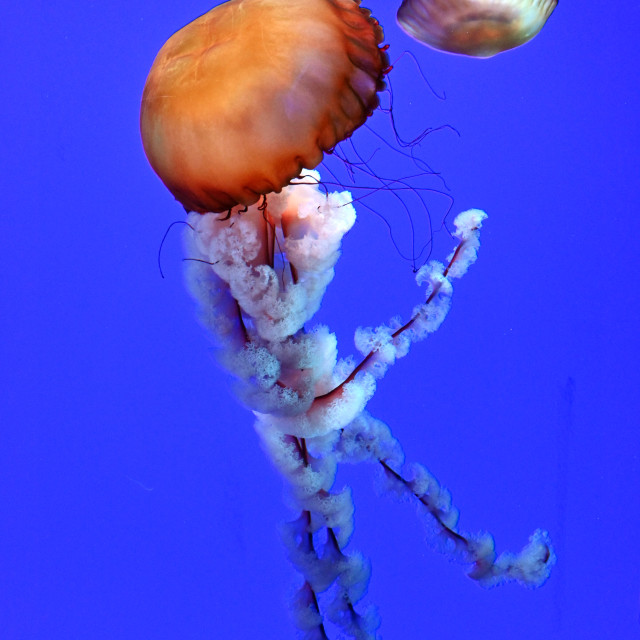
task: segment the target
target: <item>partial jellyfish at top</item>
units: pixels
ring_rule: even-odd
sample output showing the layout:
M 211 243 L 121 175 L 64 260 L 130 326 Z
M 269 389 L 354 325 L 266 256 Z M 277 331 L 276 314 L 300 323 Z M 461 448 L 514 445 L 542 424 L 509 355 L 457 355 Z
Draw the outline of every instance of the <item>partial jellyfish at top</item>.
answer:
M 389 65 L 381 27 L 368 10 L 352 0 L 233 0 L 215 7 L 174 34 L 162 47 L 153 64 L 143 92 L 140 121 L 144 148 L 149 162 L 169 190 L 187 211 L 222 213 L 237 205 L 251 206 L 267 193 L 279 192 L 305 169 L 314 169 L 323 159 L 323 155 L 361 126 L 379 104 L 377 93 L 385 88 L 383 79 Z
M 538 34 L 557 5 L 557 0 L 404 0 L 397 14 L 398 23 L 404 31 L 417 40 L 435 49 L 447 52 L 485 58 L 522 45 Z

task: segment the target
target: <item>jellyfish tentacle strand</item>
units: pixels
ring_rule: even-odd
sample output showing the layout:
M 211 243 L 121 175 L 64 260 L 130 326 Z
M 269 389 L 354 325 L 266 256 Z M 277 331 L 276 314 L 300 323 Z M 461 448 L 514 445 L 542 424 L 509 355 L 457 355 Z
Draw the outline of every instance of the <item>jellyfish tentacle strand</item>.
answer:
M 377 462 L 383 470 L 388 490 L 400 496 L 408 494 L 420 504 L 430 544 L 465 565 L 468 576 L 486 588 L 513 581 L 529 587 L 539 587 L 547 580 L 556 560 L 548 532 L 540 529 L 535 530 L 531 535 L 528 542 L 519 553 L 504 552 L 497 557 L 493 536 L 486 532 L 471 534 L 461 532 L 458 528 L 459 511 L 452 503 L 451 495 L 424 465 L 417 463 L 402 465 L 403 455 L 399 443 L 392 436 L 388 426 L 365 411 L 341 433 L 340 443 L 336 447 L 339 452 L 339 460 L 346 462 Z M 389 450 L 390 446 L 396 447 L 391 456 Z

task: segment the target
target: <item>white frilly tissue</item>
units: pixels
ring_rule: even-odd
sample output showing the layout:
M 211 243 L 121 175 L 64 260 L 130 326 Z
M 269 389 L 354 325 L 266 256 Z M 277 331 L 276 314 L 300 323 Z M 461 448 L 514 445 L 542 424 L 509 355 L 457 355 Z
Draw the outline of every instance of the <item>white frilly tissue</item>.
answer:
M 453 279 L 461 277 L 476 260 L 484 211 L 472 210 L 459 214 L 454 221 L 458 243 L 445 265 L 433 260 L 419 270 L 415 281 L 425 289 L 424 302 L 416 306 L 408 322 L 356 329 L 355 344 L 363 359 L 355 367 L 350 360 L 339 360 L 336 337 L 326 326 L 306 326 L 320 307 L 325 290 L 333 278 L 342 239 L 355 223 L 356 215 L 349 192 L 324 193 L 317 172 L 307 171 L 290 186 L 245 210 L 234 209 L 230 215 L 190 213 L 185 237 L 187 284 L 198 305 L 200 319 L 214 340 L 218 362 L 234 378 L 234 393 L 255 414 L 255 428 L 271 461 L 288 485 L 289 504 L 297 517 L 280 527 L 290 560 L 302 579 L 291 605 L 293 619 L 303 639 L 327 638 L 327 621 L 337 625 L 345 638 L 377 639 L 380 622 L 375 606 L 356 607 L 367 591 L 371 565 L 362 555 L 347 548 L 354 525 L 354 507 L 350 489 L 335 490 L 334 482 L 339 464 L 371 462 L 380 468 L 389 492 L 415 500 L 425 523 L 430 544 L 465 565 L 468 575 L 485 587 L 512 580 L 531 587 L 543 585 L 556 559 L 547 532 L 536 530 L 522 552 L 495 554 L 493 537 L 485 532 L 470 534 L 458 530 L 458 511 L 452 504 L 451 495 L 422 464 L 404 464 L 404 452 L 387 425 L 370 415 L 365 408 L 389 366 L 408 353 L 412 344 L 437 330 L 449 311 Z

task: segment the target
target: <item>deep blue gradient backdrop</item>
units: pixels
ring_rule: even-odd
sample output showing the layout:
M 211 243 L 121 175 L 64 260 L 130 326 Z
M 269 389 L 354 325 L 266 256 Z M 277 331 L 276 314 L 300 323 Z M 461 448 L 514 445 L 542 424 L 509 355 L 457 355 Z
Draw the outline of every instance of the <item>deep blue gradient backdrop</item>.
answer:
M 295 578 L 280 544 L 276 525 L 290 515 L 282 504 L 282 484 L 259 450 L 250 414 L 231 399 L 182 285 L 180 233 L 170 233 L 163 252 L 164 280 L 155 265 L 159 243 L 168 225 L 184 215 L 149 167 L 139 142 L 138 113 L 142 86 L 156 52 L 171 33 L 211 7 L 206 0 L 176 2 L 29 2 L 2 9 L 0 272 L 2 276 L 0 426 L 0 637 L 10 640 L 117 640 L 282 639 L 294 637 L 284 603 Z M 557 546 L 559 564 L 545 588 L 532 592 L 513 585 L 485 592 L 425 544 L 413 505 L 375 496 L 373 467 L 354 468 L 338 481 L 353 483 L 357 508 L 353 546 L 371 557 L 374 569 L 368 599 L 380 605 L 384 640 L 638 638 L 640 581 L 639 290 L 639 101 L 637 33 L 640 17 L 638 2 L 586 3 L 563 1 L 539 37 L 525 47 L 488 61 L 468 60 L 423 49 L 396 28 L 392 2 L 370 1 L 385 28 L 393 61 L 405 50 L 413 51 L 440 100 L 423 84 L 407 56 L 392 71 L 397 127 L 405 138 L 441 124 L 456 127 L 428 135 L 417 152 L 446 179 L 456 212 L 475 205 L 488 211 L 479 261 L 456 287 L 452 311 L 442 328 L 392 369 L 369 407 L 392 426 L 411 460 L 423 461 L 452 492 L 465 530 L 491 529 L 500 549 L 519 549 L 538 525 L 549 530 Z M 337 331 L 342 355 L 352 353 L 353 328 L 407 315 L 421 295 L 379 216 L 362 206 L 319 317 Z M 391 224 L 400 251 L 408 249 L 405 213 L 373 197 L 366 202 Z M 378 171 L 394 176 L 397 164 L 380 144 Z M 435 233 L 434 256 L 443 258 L 451 247 L 446 231 Z M 440 230 L 445 200 L 433 195 L 431 221 Z M 370 124 L 391 139 L 387 118 L 380 112 Z M 373 143 L 367 130 L 353 137 L 362 150 Z M 414 210 L 416 225 L 424 231 L 424 212 Z

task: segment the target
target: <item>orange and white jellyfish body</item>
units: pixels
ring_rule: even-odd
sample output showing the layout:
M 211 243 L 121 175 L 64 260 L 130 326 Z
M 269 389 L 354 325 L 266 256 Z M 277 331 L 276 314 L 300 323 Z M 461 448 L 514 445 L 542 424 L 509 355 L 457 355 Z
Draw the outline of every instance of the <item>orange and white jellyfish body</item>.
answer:
M 489 57 L 521 45 L 532 39 L 541 30 L 557 4 L 557 0 L 404 0 L 396 16 L 402 29 L 414 38 L 437 50 L 477 57 Z
M 322 161 L 324 153 L 352 134 L 376 108 L 389 60 L 381 43 L 384 34 L 378 22 L 355 0 L 231 0 L 216 7 L 175 33 L 160 50 L 147 77 L 141 105 L 141 133 L 148 161 L 167 187 L 189 212 L 223 212 L 237 205 L 252 205 L 264 194 L 278 192 L 305 169 L 312 169 Z

